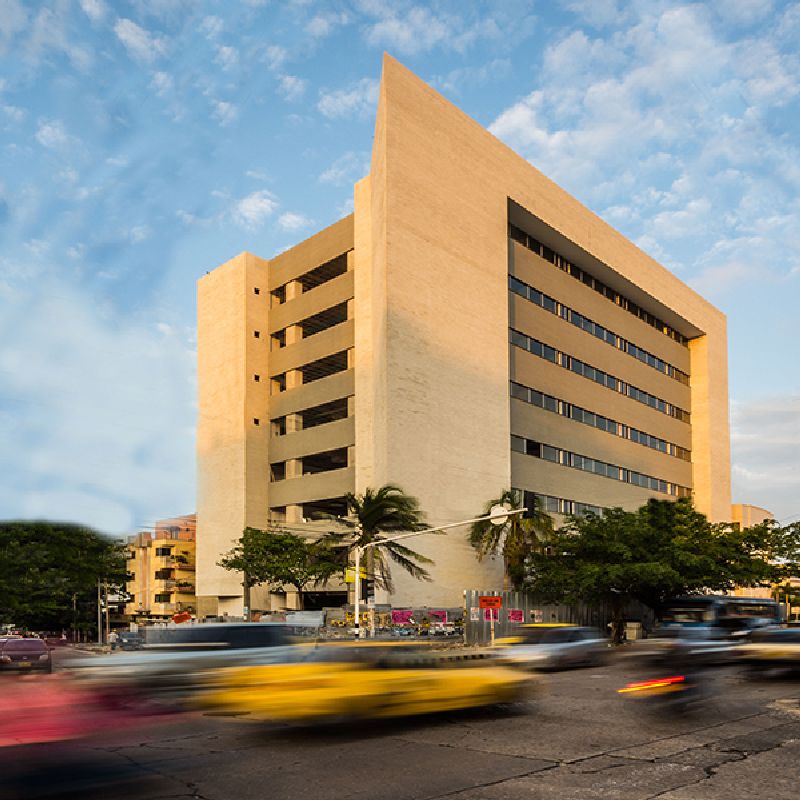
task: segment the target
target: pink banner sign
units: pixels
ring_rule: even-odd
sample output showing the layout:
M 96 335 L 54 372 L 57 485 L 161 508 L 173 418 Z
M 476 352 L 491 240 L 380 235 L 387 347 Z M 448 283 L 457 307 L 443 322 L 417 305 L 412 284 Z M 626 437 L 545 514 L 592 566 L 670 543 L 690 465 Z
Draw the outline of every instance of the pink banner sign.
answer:
M 392 624 L 408 624 L 412 622 L 413 616 L 413 611 L 409 610 L 391 610 L 391 620 Z
M 448 619 L 448 612 L 445 610 L 429 610 L 429 616 L 432 621 L 437 621 L 442 623 L 446 623 Z
M 496 608 L 483 608 L 484 614 L 484 621 L 490 621 L 493 617 L 495 621 L 499 621 L 499 615 L 500 609 Z
M 524 620 L 524 613 L 522 609 L 508 609 L 508 621 L 515 623 L 522 623 Z

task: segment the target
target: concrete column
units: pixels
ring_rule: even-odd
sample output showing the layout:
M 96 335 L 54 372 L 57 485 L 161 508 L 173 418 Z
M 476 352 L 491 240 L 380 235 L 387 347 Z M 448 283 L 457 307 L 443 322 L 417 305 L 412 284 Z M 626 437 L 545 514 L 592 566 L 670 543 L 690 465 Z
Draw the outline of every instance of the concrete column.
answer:
M 287 370 L 286 375 L 286 390 L 288 390 L 301 386 L 303 382 L 302 377 L 302 371 L 295 369 L 293 370 Z
M 301 325 L 288 325 L 285 330 L 285 345 L 288 346 L 296 343 L 302 340 L 303 337 Z
M 285 294 L 286 303 L 300 296 L 303 292 L 303 288 L 301 282 L 297 280 L 291 280 L 286 285 Z
M 286 505 L 286 523 L 297 523 L 302 522 L 302 505 Z
M 303 430 L 302 415 L 297 413 L 291 413 L 286 415 L 285 430 L 287 434 Z

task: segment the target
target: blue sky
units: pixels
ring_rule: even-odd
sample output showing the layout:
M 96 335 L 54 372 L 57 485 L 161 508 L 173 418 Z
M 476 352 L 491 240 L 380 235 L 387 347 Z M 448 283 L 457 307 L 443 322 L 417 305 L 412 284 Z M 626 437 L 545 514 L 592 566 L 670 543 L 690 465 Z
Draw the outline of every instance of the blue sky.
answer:
M 78 520 L 118 534 L 194 508 L 195 280 L 243 249 L 269 257 L 351 211 L 353 182 L 367 172 L 382 51 L 391 53 L 728 314 L 734 500 L 765 506 L 783 520 L 800 517 L 800 394 L 797 348 L 800 249 L 800 4 L 773 0 L 723 0 L 695 3 L 593 0 L 414 3 L 401 0 L 198 2 L 183 0 L 70 0 L 45 2 L 0 1 L 0 470 L 0 518 L 40 516 Z

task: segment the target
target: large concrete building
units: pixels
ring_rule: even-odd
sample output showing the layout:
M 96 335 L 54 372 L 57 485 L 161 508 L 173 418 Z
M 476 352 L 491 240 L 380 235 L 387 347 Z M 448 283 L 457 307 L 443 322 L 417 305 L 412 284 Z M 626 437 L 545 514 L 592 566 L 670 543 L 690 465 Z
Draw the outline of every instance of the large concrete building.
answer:
M 473 517 L 487 501 L 509 486 L 538 495 L 548 510 L 563 513 L 617 505 L 634 509 L 651 497 L 670 499 L 692 493 L 697 507 L 715 520 L 730 519 L 726 320 L 723 314 L 388 55 L 383 65 L 370 174 L 355 185 L 353 214 L 269 261 L 245 252 L 200 279 L 198 290 L 199 387 L 198 472 L 198 612 L 241 613 L 241 579 L 215 565 L 246 525 L 263 527 L 272 519 L 296 526 L 316 511 L 343 512 L 345 493 L 392 482 L 418 497 L 431 525 Z M 395 604 L 459 605 L 463 588 L 499 585 L 500 563 L 477 562 L 462 530 L 443 536 L 420 537 L 415 546 L 435 560 L 434 583 L 421 584 L 396 571 Z

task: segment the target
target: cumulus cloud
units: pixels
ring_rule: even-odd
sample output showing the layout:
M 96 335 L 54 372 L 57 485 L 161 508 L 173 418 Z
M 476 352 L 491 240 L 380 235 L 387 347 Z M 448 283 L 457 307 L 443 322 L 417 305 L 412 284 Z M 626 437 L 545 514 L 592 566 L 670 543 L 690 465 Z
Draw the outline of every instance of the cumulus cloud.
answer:
M 62 148 L 70 142 L 70 138 L 66 131 L 63 122 L 59 120 L 49 120 L 40 122 L 35 136 L 38 142 L 43 146 L 49 149 L 57 149 Z
M 278 205 L 278 201 L 272 193 L 267 190 L 260 190 L 250 194 L 236 202 L 233 208 L 232 215 L 235 222 L 247 229 L 255 229 L 261 226 L 268 217 L 274 212 Z
M 121 322 L 117 315 L 104 319 L 97 301 L 60 282 L 55 271 L 48 278 L 49 292 L 28 291 L 19 283 L 0 301 L 0 435 L 5 445 L 0 451 L 0 466 L 6 478 L 0 490 L 0 506 L 5 517 L 38 517 L 81 522 L 113 534 L 132 533 L 138 521 L 194 509 L 194 354 L 192 341 L 185 335 L 166 336 L 149 321 Z M 58 335 L 53 335 L 52 320 L 58 320 Z
M 121 18 L 114 24 L 114 31 L 120 41 L 125 47 L 132 58 L 141 62 L 150 63 L 164 56 L 167 51 L 167 39 L 151 32 L 141 27 L 129 19 Z
M 312 36 L 316 38 L 323 38 L 331 34 L 336 28 L 349 22 L 350 18 L 346 11 L 335 13 L 321 13 L 316 15 L 310 20 L 306 26 L 306 31 Z
M 307 85 L 306 80 L 296 76 L 286 74 L 279 77 L 279 91 L 287 101 L 294 101 L 300 99 L 305 92 Z
M 352 116 L 364 116 L 374 113 L 378 97 L 379 84 L 377 80 L 364 78 L 346 88 L 337 90 L 321 90 L 317 106 L 319 111 L 326 117 L 333 118 Z
M 107 12 L 107 8 L 103 0 L 80 0 L 81 7 L 85 14 L 94 22 L 102 20 L 105 16 Z
M 283 231 L 292 232 L 301 230 L 310 226 L 313 222 L 301 214 L 291 212 L 287 212 L 278 217 L 278 225 Z
M 232 124 L 238 118 L 238 109 L 236 105 L 227 101 L 216 100 L 212 102 L 212 111 L 213 115 L 220 123 L 224 127 Z
M 733 501 L 752 504 L 771 510 L 778 519 L 800 515 L 800 472 L 797 468 L 797 454 L 800 449 L 800 395 L 779 397 L 767 397 L 739 403 L 731 403 L 732 472 Z
M 319 175 L 319 182 L 328 183 L 339 186 L 348 185 L 368 174 L 370 165 L 370 154 L 365 151 L 348 151 L 338 158 L 325 170 Z
M 239 54 L 236 48 L 229 46 L 219 46 L 217 49 L 217 54 L 214 61 L 225 70 L 230 70 L 236 67 L 239 62 Z

